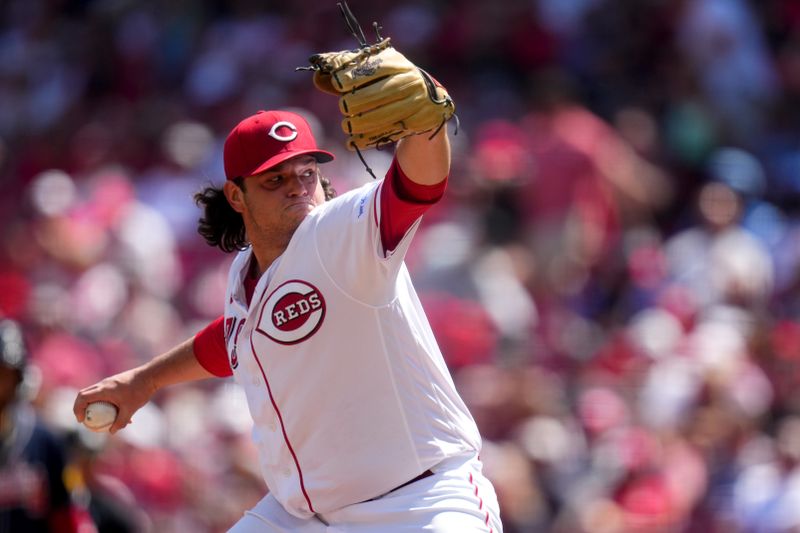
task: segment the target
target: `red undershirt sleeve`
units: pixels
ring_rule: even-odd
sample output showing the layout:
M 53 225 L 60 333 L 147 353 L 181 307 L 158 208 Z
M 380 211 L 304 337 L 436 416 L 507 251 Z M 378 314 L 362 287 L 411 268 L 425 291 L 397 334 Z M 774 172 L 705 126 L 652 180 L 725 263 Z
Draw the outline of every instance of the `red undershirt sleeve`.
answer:
M 228 377 L 232 375 L 232 371 L 229 364 L 227 351 L 224 341 L 224 316 L 220 316 L 195 335 L 193 346 L 195 356 L 201 366 L 211 373 L 219 377 Z
M 380 204 L 381 210 L 380 227 L 381 241 L 385 252 L 394 250 L 412 225 L 433 205 L 441 199 L 446 188 L 447 179 L 433 185 L 424 185 L 413 182 L 406 176 L 395 157 L 390 168 L 387 172 L 381 191 Z
M 233 373 L 228 359 L 228 355 L 225 343 L 224 315 L 216 319 L 195 335 L 193 346 L 195 357 L 204 369 L 219 377 L 230 377 Z M 248 274 L 243 281 L 248 304 L 251 300 L 259 277 Z

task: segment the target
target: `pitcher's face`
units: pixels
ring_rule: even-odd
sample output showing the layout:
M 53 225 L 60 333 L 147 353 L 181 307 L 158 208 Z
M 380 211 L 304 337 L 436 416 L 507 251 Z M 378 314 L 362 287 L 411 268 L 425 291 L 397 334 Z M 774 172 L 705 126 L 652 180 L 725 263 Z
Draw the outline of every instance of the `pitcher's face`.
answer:
M 317 161 L 313 156 L 301 155 L 286 161 L 262 173 L 244 179 L 244 185 L 241 189 L 231 182 L 225 183 L 226 195 L 233 208 L 242 215 L 251 243 L 256 237 L 255 233 L 266 235 L 278 234 L 291 236 L 302 221 L 315 207 L 325 201 L 324 191 L 321 185 Z

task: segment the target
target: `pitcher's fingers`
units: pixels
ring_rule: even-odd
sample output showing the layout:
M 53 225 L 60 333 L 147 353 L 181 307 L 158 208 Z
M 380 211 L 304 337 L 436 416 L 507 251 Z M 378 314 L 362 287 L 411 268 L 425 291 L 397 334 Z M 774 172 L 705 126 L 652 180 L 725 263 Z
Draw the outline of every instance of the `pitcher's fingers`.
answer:
M 110 434 L 114 434 L 119 431 L 123 429 L 132 423 L 132 421 L 129 421 L 128 423 L 120 425 L 114 424 L 108 430 Z
M 425 83 L 417 72 L 405 72 L 376 82 L 370 85 L 360 88 L 355 92 L 344 93 L 339 101 L 340 111 L 346 115 L 356 115 L 387 104 L 393 101 L 403 100 L 418 92 L 425 92 Z
M 90 402 L 86 397 L 86 395 L 81 391 L 76 397 L 73 408 L 73 412 L 78 422 L 81 423 L 85 420 L 85 412 L 86 408 Z
M 352 116 L 345 117 L 341 123 L 343 132 L 349 135 L 354 135 L 366 133 L 376 129 L 393 129 L 397 127 L 402 130 L 412 130 L 405 122 L 425 108 L 430 99 L 424 94 L 415 94 L 403 100 L 392 102 L 378 108 Z
M 121 409 L 120 407 L 117 417 L 114 422 L 109 429 L 109 433 L 113 434 L 127 426 L 131 422 L 131 418 L 134 413 L 127 409 Z
M 103 393 L 103 390 L 96 384 L 83 389 L 77 394 L 73 408 L 74 413 L 78 422 L 83 422 L 85 415 L 85 410 L 88 405 L 93 402 L 102 400 L 106 401 L 110 401 L 108 395 Z M 116 403 L 112 401 L 111 403 Z

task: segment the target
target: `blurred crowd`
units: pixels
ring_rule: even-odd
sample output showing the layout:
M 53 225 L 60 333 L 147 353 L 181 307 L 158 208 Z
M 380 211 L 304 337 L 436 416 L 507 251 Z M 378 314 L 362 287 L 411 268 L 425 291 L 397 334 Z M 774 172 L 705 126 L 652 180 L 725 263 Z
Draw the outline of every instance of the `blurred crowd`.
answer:
M 368 32 L 374 19 L 402 52 L 435 75 L 455 98 L 461 127 L 449 123 L 454 154 L 448 194 L 427 216 L 406 259 L 444 354 L 484 437 L 483 463 L 497 489 L 506 533 L 779 532 L 800 530 L 800 3 L 794 0 L 481 0 L 423 1 L 351 0 L 350 6 Z M 31 351 L 25 393 L 43 423 L 66 442 L 65 484 L 75 502 L 91 511 L 98 531 L 218 532 L 235 522 L 266 490 L 258 472 L 246 404 L 231 380 L 211 380 L 166 390 L 134 417 L 134 424 L 111 438 L 79 429 L 70 411 L 76 390 L 150 358 L 190 336 L 221 313 L 229 257 L 205 245 L 194 229 L 200 213 L 192 201 L 193 191 L 222 180 L 221 145 L 232 125 L 259 108 L 293 108 L 308 117 L 322 145 L 338 157 L 322 169 L 340 192 L 370 180 L 360 161 L 345 149 L 336 100 L 313 89 L 308 72 L 296 72 L 314 52 L 356 47 L 333 2 L 297 1 L 7 0 L 0 7 L 0 313 L 21 322 Z M 392 154 L 387 150 L 364 153 L 376 173 L 387 170 Z

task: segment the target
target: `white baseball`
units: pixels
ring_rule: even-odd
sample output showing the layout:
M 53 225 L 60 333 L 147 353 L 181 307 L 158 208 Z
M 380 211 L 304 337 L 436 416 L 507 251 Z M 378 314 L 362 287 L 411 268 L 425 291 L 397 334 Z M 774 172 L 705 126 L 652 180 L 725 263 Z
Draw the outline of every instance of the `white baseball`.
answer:
M 107 431 L 116 419 L 118 412 L 117 407 L 111 403 L 103 401 L 97 401 L 89 404 L 86 408 L 83 424 L 92 431 L 99 432 Z

